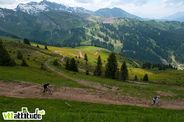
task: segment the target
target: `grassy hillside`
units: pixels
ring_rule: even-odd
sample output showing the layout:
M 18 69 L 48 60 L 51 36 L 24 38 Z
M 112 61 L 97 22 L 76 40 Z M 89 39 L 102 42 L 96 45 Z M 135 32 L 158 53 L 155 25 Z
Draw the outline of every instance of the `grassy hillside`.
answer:
M 184 71 L 178 70 L 169 70 L 171 69 L 163 71 L 153 70 L 147 70 L 139 68 L 130 68 L 129 70 L 132 75 L 132 76 L 137 75 L 138 75 L 138 76 L 140 79 L 143 78 L 143 77 L 145 73 L 149 75 L 150 80 L 156 83 L 167 84 L 172 84 L 179 85 L 183 86 L 184 82 Z
M 50 50 L 61 55 L 69 57 L 75 57 L 73 58 L 77 57 L 81 62 L 84 62 L 84 55 L 87 54 L 89 62 L 88 63 L 93 66 L 96 66 L 96 64 L 98 56 L 101 56 L 102 61 L 104 66 L 105 66 L 105 64 L 109 55 L 112 52 L 108 50 L 103 48 L 91 46 L 84 46 L 73 48 L 66 47 L 62 48 L 57 47 L 49 46 L 49 50 Z M 139 62 L 138 64 L 137 62 L 126 58 L 121 56 L 122 55 L 117 55 L 117 59 L 119 64 L 119 67 L 123 61 L 126 61 L 130 67 L 132 67 L 139 66 Z
M 0 66 L 0 80 L 11 81 L 26 81 L 33 82 L 41 84 L 49 82 L 52 82 L 52 84 L 63 86 L 81 86 L 74 82 L 64 78 L 60 77 L 53 73 L 46 70 L 42 70 L 41 68 L 41 64 L 43 63 L 52 56 L 52 52 L 42 49 L 38 49 L 38 48 L 23 44 L 19 41 L 21 40 L 17 40 L 6 38 L 2 38 L 7 41 L 3 41 L 3 43 L 5 47 L 8 51 L 12 58 L 16 60 L 17 66 L 13 67 L 6 67 Z M 29 66 L 30 67 L 24 67 L 20 66 L 20 65 L 22 61 L 17 59 L 17 51 L 21 51 L 23 55 L 24 58 Z M 13 40 L 14 40 L 14 42 L 10 41 Z
M 77 87 L 82 87 L 82 86 L 78 84 L 73 81 L 70 80 L 57 75 L 51 72 L 47 71 L 39 70 L 41 69 L 31 67 L 27 68 L 22 67 L 18 66 L 14 67 L 1 67 L 0 65 L 0 71 L 1 75 L 0 76 L 0 80 L 9 81 L 24 81 L 36 83 L 40 84 L 51 83 L 53 85 L 60 86 Z

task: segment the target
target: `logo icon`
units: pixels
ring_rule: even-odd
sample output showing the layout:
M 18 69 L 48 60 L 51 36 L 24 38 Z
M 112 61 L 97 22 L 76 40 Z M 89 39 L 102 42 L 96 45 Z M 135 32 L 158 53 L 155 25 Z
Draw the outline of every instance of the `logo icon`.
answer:
M 39 110 L 39 108 L 36 108 L 34 113 L 31 113 L 29 112 L 27 107 L 22 107 L 21 111 L 17 111 L 16 113 L 12 111 L 2 112 L 2 113 L 4 120 L 42 120 L 42 116 L 45 115 L 45 110 Z

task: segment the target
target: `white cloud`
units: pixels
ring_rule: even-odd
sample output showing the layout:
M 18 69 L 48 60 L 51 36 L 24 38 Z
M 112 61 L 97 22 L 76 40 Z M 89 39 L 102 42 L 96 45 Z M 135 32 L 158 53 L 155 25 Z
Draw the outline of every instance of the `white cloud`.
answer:
M 33 1 L 37 2 L 42 0 L 0 0 L 0 7 L 5 8 L 13 9 L 14 8 L 20 3 L 26 3 L 32 1 Z
M 167 2 L 165 3 L 176 5 L 176 4 L 180 5 L 184 5 L 184 0 L 164 0 Z
M 59 3 L 71 6 L 83 7 L 90 10 L 96 10 L 102 8 L 108 7 L 110 8 L 115 7 L 119 7 L 129 12 L 137 15 L 143 17 L 155 18 L 159 18 L 173 14 L 177 12 L 184 11 L 184 0 L 48 0 L 50 1 Z M 0 7 L 10 8 L 14 8 L 20 3 L 24 3 L 32 1 L 38 2 L 42 0 L 0 0 Z

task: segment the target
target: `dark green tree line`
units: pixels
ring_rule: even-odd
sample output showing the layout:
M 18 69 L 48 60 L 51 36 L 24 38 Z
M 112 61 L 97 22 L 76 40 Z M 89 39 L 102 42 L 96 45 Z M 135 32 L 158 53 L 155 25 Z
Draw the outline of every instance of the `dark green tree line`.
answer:
M 0 65 L 3 66 L 15 66 L 16 65 L 15 61 L 11 58 L 9 54 L 3 45 L 3 43 L 1 39 L 0 42 Z

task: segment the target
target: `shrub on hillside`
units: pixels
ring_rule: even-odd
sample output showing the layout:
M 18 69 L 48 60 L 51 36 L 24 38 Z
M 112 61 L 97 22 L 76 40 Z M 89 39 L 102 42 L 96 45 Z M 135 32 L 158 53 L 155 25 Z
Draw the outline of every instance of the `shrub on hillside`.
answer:
M 29 66 L 26 61 L 27 60 L 23 59 L 22 60 L 21 66 L 28 67 Z
M 17 59 L 22 60 L 23 59 L 23 55 L 22 55 L 21 51 L 17 51 Z
M 44 64 L 42 62 L 41 64 L 41 68 L 40 66 L 41 70 L 46 70 L 46 68 Z
M 24 44 L 31 45 L 30 41 L 28 39 L 24 39 Z
M 60 65 L 57 59 L 56 59 L 53 61 L 53 65 L 56 66 L 60 66 Z

